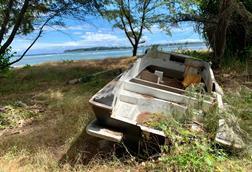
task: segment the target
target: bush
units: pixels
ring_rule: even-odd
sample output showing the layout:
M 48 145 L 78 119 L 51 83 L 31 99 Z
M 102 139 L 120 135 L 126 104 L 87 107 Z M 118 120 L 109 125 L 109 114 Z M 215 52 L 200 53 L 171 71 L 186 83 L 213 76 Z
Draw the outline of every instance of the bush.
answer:
M 12 49 L 13 48 L 9 47 L 4 54 L 0 54 L 0 73 L 4 72 L 8 70 L 10 66 L 9 63 L 10 63 L 10 59 L 13 58 L 16 53 L 12 53 Z
M 193 132 L 183 124 L 181 124 L 172 118 L 161 122 L 154 127 L 156 127 L 162 130 L 168 136 L 169 140 L 169 144 L 162 147 L 162 155 L 155 164 L 154 167 L 150 167 L 162 171 L 214 171 L 218 163 L 227 159 L 227 156 L 224 150 L 216 147 L 216 145 L 209 140 L 206 133 L 197 133 Z

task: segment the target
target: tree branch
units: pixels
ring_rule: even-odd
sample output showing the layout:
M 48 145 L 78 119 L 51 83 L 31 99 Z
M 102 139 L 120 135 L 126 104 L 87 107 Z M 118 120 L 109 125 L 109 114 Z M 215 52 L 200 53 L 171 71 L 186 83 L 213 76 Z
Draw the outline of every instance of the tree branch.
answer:
M 124 15 L 127 20 L 130 27 L 130 29 L 133 35 L 135 40 L 139 39 L 138 38 L 137 35 L 136 35 L 132 25 L 132 23 L 130 19 L 130 16 L 128 16 L 125 10 L 125 8 L 122 0 L 121 2 L 120 0 L 121 4 L 119 4 L 121 7 L 122 11 Z M 130 11 L 130 8 L 129 9 Z
M 55 15 L 54 15 L 50 17 L 49 17 L 40 28 L 39 31 L 38 35 L 36 37 L 30 45 L 19 58 L 7 64 L 6 66 L 0 68 L 3 68 L 11 65 L 16 63 L 22 59 L 23 59 L 23 58 L 26 54 L 32 47 L 36 42 L 39 38 L 43 32 L 43 28 L 47 25 L 47 23 L 55 17 Z
M 186 22 L 190 21 L 194 22 L 205 23 L 217 24 L 218 21 L 214 18 L 210 19 L 207 19 L 203 17 L 197 15 L 185 14 L 178 14 L 179 17 L 175 18 L 172 19 L 172 22 L 175 23 Z
M 140 31 L 139 32 L 139 36 L 137 40 L 137 44 L 139 42 L 142 35 L 143 29 L 144 28 L 145 16 L 147 11 L 146 11 L 148 7 L 148 5 L 149 5 L 151 0 L 147 1 L 144 1 L 143 7 L 143 11 L 141 23 Z
M 132 46 L 134 46 L 134 44 L 131 39 L 127 31 L 126 25 L 124 21 L 122 16 L 120 14 L 120 18 L 123 25 L 123 29 Z

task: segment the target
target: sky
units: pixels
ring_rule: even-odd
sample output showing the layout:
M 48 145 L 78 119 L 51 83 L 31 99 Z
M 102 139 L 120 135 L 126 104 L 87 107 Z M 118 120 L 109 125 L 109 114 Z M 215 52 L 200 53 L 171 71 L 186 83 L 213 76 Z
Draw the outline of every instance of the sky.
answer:
M 130 46 L 130 44 L 126 37 L 124 32 L 120 29 L 112 28 L 112 24 L 105 20 L 100 17 L 88 17 L 85 22 L 81 21 L 65 19 L 62 21 L 65 23 L 65 27 L 53 26 L 45 26 L 43 34 L 32 48 L 28 53 L 29 54 L 54 53 L 61 53 L 65 50 L 69 49 L 84 48 L 100 46 Z M 192 24 L 186 23 L 179 27 L 175 27 L 171 28 L 171 36 L 162 31 L 155 25 L 152 27 L 151 32 L 145 30 L 143 34 L 143 40 L 145 41 L 144 45 L 159 44 L 169 43 L 188 42 L 194 42 L 203 41 L 201 36 L 196 32 L 195 32 Z M 17 36 L 11 46 L 14 52 L 17 52 L 17 54 L 21 54 L 30 44 L 36 35 L 36 30 L 34 33 L 26 36 Z

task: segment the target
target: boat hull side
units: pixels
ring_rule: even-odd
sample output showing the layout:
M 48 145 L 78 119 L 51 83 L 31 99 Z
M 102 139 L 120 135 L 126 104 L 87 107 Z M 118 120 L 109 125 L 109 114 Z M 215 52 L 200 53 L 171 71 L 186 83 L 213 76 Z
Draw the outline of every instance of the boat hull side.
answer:
M 95 114 L 97 120 L 99 124 L 109 129 L 110 129 L 123 133 L 124 140 L 137 141 L 141 138 L 142 132 L 140 127 L 136 125 L 133 125 L 117 119 L 115 119 L 111 117 L 112 109 L 105 106 L 100 105 L 95 102 L 91 100 L 90 99 L 90 103 Z
M 92 100 L 90 100 L 90 104 L 97 119 L 100 123 L 102 123 L 108 119 L 109 118 L 110 118 L 112 112 L 112 108 L 110 108 L 106 106 L 101 105 L 98 103 L 96 103 Z

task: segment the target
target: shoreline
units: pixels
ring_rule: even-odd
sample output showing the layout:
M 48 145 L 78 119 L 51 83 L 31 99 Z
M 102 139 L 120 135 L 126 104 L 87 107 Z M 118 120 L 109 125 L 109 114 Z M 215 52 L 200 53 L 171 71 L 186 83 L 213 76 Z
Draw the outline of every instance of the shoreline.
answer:
M 47 65 L 50 66 L 55 66 L 64 65 L 69 65 L 73 64 L 76 65 L 80 64 L 81 65 L 86 64 L 90 64 L 90 63 L 94 64 L 99 62 L 103 62 L 106 63 L 108 61 L 112 62 L 116 61 L 127 60 L 135 59 L 135 57 L 131 56 L 122 56 L 118 57 L 108 57 L 101 59 L 87 59 L 75 60 L 71 60 L 53 61 L 43 62 L 41 63 L 29 65 L 30 64 L 22 65 L 12 66 L 11 69 L 21 69 L 27 67 L 25 66 L 34 67 L 39 67 Z
M 28 66 L 32 66 L 41 65 L 45 63 L 58 63 L 56 62 L 62 63 L 66 62 L 66 63 L 74 61 L 82 61 L 99 60 L 103 60 L 109 58 L 117 59 L 120 58 L 127 57 L 131 57 L 131 51 L 127 52 L 119 52 L 122 51 L 118 49 L 119 53 L 115 53 L 114 51 L 110 51 L 106 50 L 105 52 L 100 50 L 98 54 L 96 51 L 95 51 L 87 53 L 88 52 L 75 52 L 71 54 L 69 53 L 56 54 L 52 54 L 36 55 L 26 56 L 19 62 L 11 66 L 14 68 L 21 68 L 28 65 Z M 206 48 L 201 48 L 195 49 L 187 48 L 189 49 L 180 49 L 168 51 L 167 50 L 163 50 L 161 51 L 170 52 L 175 52 L 180 53 L 181 50 L 184 51 L 195 51 L 204 52 L 209 50 Z M 139 55 L 143 55 L 141 54 L 145 53 L 140 50 L 138 54 Z

